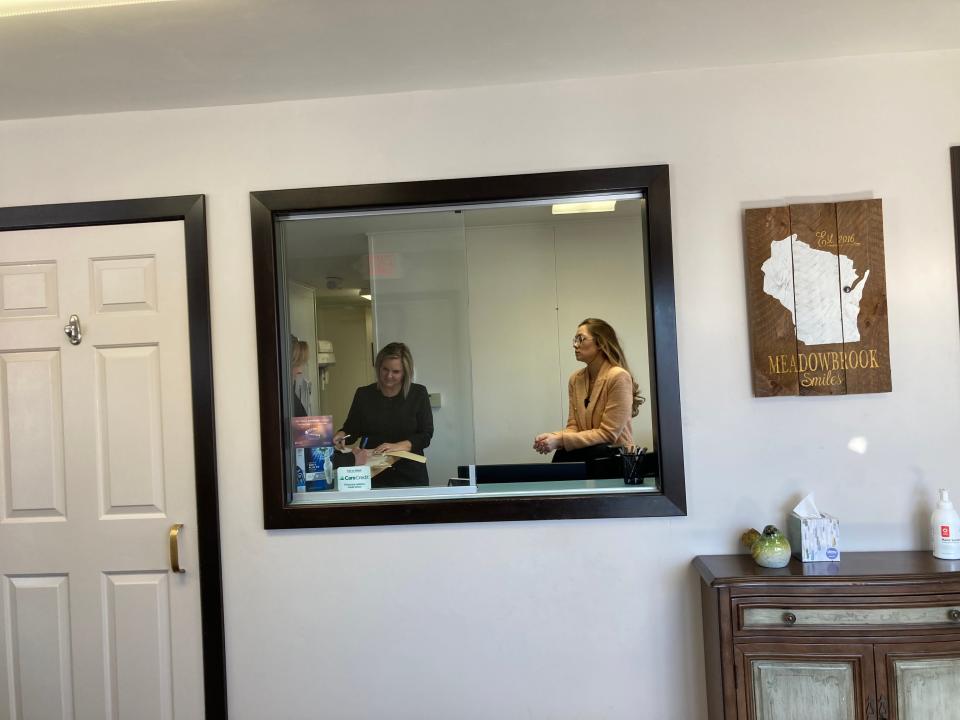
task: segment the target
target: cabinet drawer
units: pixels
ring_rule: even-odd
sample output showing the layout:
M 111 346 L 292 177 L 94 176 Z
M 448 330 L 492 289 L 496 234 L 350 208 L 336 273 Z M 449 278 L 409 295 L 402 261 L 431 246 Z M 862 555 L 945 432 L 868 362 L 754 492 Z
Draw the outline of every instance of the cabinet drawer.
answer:
M 897 602 L 879 603 L 875 597 L 872 602 L 833 604 L 818 603 L 812 604 L 795 599 L 781 599 L 784 602 L 743 603 L 738 606 L 738 632 L 743 633 L 762 631 L 802 630 L 809 628 L 830 628 L 843 627 L 864 630 L 899 627 L 928 627 L 955 628 L 960 632 L 960 599 L 922 604 L 913 599 L 913 603 Z

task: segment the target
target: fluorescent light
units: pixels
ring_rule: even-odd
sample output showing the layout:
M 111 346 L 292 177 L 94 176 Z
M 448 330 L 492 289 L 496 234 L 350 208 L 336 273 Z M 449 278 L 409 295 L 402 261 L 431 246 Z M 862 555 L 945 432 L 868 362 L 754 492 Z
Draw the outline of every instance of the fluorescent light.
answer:
M 148 4 L 174 1 L 172 0 L 0 0 L 0 17 L 7 17 L 48 13 L 140 4 Z
M 606 212 L 614 212 L 616 203 L 616 200 L 605 200 L 603 201 L 579 202 L 567 202 L 552 205 L 552 214 L 566 214 L 583 213 Z
M 372 302 L 372 295 L 370 294 L 360 294 L 360 297 Z

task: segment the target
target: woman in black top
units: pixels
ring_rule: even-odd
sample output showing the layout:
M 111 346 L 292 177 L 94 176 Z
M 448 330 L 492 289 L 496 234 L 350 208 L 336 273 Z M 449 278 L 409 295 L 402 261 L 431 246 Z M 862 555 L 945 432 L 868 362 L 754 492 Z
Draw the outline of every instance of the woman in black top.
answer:
M 365 463 L 369 455 L 394 450 L 403 450 L 422 455 L 433 435 L 433 422 L 428 393 L 423 385 L 412 383 L 413 369 L 412 355 L 404 343 L 395 342 L 387 345 L 378 353 L 375 362 L 377 382 L 357 389 L 346 420 L 334 437 L 334 445 L 339 449 L 345 449 L 348 439 L 351 445 L 357 440 L 357 445 L 353 450 L 354 464 Z M 371 484 L 375 488 L 427 486 L 429 482 L 426 464 L 399 458 L 391 467 L 376 474 Z M 337 464 L 345 464 L 342 458 L 347 457 L 338 454 Z

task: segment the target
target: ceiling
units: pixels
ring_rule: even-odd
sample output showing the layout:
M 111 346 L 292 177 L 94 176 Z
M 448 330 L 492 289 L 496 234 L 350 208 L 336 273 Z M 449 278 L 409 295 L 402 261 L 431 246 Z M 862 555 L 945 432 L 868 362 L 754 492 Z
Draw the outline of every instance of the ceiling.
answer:
M 867 54 L 960 48 L 960 0 L 591 0 L 181 0 L 177 1 L 0 18 L 0 119 L 136 110 L 205 106 L 516 83 Z

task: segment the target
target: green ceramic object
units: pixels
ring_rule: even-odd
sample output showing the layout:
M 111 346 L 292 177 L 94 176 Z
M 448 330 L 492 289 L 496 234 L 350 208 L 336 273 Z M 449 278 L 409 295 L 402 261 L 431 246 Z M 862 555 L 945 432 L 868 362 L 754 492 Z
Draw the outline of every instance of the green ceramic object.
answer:
M 791 547 L 786 537 L 779 529 L 772 525 L 767 525 L 761 534 L 754 529 L 750 529 L 741 536 L 741 542 L 749 548 L 753 558 L 757 564 L 763 567 L 776 568 L 784 567 L 789 563 L 791 555 Z

